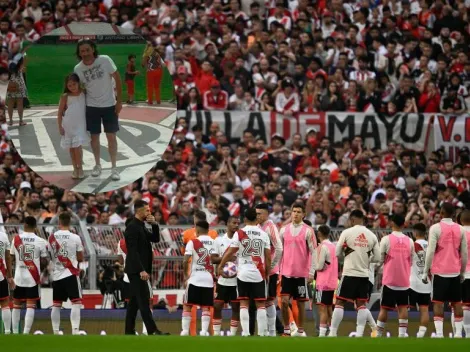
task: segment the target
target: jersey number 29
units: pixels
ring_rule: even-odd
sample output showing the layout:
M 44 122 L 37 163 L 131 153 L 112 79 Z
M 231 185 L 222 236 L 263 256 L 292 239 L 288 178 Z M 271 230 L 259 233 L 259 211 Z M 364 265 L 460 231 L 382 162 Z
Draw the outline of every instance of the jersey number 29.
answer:
M 243 253 L 242 251 L 242 256 L 247 257 L 252 256 L 261 257 L 262 253 L 262 241 L 258 239 L 243 239 L 241 242 L 244 248 Z

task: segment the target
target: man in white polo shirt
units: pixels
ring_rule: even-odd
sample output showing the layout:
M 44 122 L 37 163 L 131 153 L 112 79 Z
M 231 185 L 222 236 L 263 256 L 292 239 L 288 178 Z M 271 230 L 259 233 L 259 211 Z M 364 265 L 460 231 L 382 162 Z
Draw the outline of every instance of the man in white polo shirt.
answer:
M 108 149 L 112 165 L 112 172 L 111 176 L 112 180 L 117 181 L 121 178 L 116 167 L 117 147 L 117 143 L 116 134 L 119 130 L 118 116 L 122 108 L 122 83 L 120 75 L 114 62 L 108 55 L 98 55 L 98 51 L 95 43 L 89 39 L 79 40 L 77 47 L 76 54 L 81 61 L 75 66 L 74 71 L 79 77 L 86 90 L 86 115 L 87 129 L 91 135 L 91 146 L 95 161 L 95 166 L 92 171 L 91 175 L 96 178 L 101 174 L 100 153 L 100 143 L 99 139 L 101 132 L 101 123 L 104 128 L 108 142 Z

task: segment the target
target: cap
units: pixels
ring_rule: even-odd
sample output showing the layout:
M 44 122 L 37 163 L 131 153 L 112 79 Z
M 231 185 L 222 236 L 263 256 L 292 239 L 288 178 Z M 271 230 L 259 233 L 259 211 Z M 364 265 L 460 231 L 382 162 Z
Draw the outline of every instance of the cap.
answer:
M 216 147 L 212 144 L 210 143 L 206 143 L 208 144 L 203 144 L 201 145 L 202 149 L 205 149 L 209 151 L 210 152 L 214 152 L 216 151 Z
M 177 73 L 178 74 L 186 74 L 187 72 L 187 71 L 186 67 L 182 66 L 180 66 L 179 68 L 178 66 Z
M 30 182 L 26 181 L 22 181 L 24 182 L 21 182 L 20 187 L 20 189 L 27 188 L 31 188 L 31 186 Z
M 312 133 L 318 133 L 317 129 L 312 127 L 312 128 L 307 129 L 307 134 Z
M 273 170 L 273 172 L 281 172 L 281 174 L 283 170 L 281 169 L 283 168 L 278 167 L 275 167 Z

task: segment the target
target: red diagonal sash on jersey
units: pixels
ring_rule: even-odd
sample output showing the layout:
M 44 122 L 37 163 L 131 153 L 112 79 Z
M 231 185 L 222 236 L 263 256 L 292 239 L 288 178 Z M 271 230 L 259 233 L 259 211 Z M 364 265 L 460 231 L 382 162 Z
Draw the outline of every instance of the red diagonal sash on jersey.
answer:
M 65 268 L 69 270 L 72 274 L 78 276 L 80 272 L 80 270 L 79 269 L 74 267 L 73 264 L 69 258 L 58 254 L 61 248 L 60 244 L 59 243 L 55 237 L 52 233 L 49 237 L 49 242 L 51 246 L 55 249 L 55 252 L 57 256 L 57 258 L 62 264 Z
M 3 258 L 0 258 L 0 271 L 3 275 L 5 279 L 6 277 L 6 268 L 5 263 Z
M 120 242 L 120 247 L 123 252 L 123 253 L 127 255 L 127 247 L 126 243 L 124 239 L 121 239 Z
M 33 260 L 30 260 L 23 258 L 23 261 L 36 283 L 39 284 L 40 282 L 40 275 L 38 269 L 35 264 Z M 14 245 L 19 254 L 20 252 L 20 247 L 24 245 L 22 240 L 20 236 L 16 235 L 14 239 Z
M 292 97 L 288 100 L 283 109 L 285 111 L 290 110 L 290 108 L 294 105 L 295 101 L 295 100 L 294 96 L 290 96 Z
M 194 249 L 199 257 L 201 258 L 205 255 L 204 254 L 202 251 L 198 251 L 203 248 L 205 247 L 199 239 L 193 239 L 193 245 Z M 207 254 L 207 256 L 205 258 L 205 262 L 204 266 L 207 271 L 213 276 L 214 276 L 214 268 L 211 262 L 211 259 L 209 254 Z
M 265 269 L 264 264 L 262 261 L 261 257 L 257 256 L 251 255 L 252 260 L 255 264 L 261 275 L 264 280 L 265 278 Z M 237 232 L 239 237 L 239 241 L 241 242 L 245 239 L 250 239 L 246 233 L 242 230 L 238 230 Z

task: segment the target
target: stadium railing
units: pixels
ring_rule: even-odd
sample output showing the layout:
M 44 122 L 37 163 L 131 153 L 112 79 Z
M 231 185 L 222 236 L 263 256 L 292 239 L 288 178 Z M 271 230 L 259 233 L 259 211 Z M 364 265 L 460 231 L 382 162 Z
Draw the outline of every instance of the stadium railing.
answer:
M 84 247 L 85 261 L 79 265 L 82 270 L 81 281 L 83 289 L 97 290 L 99 273 L 107 266 L 113 266 L 118 259 L 118 245 L 123 236 L 125 229 L 124 225 L 81 225 L 72 226 L 72 232 L 78 234 L 82 240 Z M 184 231 L 191 228 L 191 226 L 161 226 L 161 242 L 153 245 L 154 255 L 152 281 L 154 289 L 163 290 L 177 290 L 183 288 L 183 272 L 182 267 L 184 251 L 183 236 Z M 45 224 L 38 226 L 37 235 L 47 240 L 51 234 L 58 230 L 57 226 Z M 23 231 L 22 225 L 2 224 L 11 241 L 15 235 Z M 332 228 L 331 233 L 331 241 L 337 241 L 343 229 L 339 228 Z M 372 230 L 377 236 L 379 240 L 390 233 L 391 229 Z M 50 266 L 42 272 L 43 286 L 47 286 L 51 268 Z M 214 227 L 220 236 L 226 232 L 226 227 Z M 381 279 L 379 274 L 376 278 L 376 285 L 380 285 Z M 405 230 L 406 235 L 411 236 L 411 230 Z

